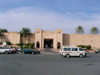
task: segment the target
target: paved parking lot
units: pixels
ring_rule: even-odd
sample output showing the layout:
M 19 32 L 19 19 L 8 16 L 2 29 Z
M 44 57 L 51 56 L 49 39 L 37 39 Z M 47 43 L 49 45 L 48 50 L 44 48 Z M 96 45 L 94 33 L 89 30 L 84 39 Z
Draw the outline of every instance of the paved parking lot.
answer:
M 52 53 L 50 53 L 45 54 L 36 55 L 24 54 L 12 54 L 10 55 L 0 54 L 0 75 L 100 75 L 100 54 L 92 54 L 94 53 L 88 54 L 89 55 L 85 58 L 76 58 L 78 57 L 64 58 L 59 55 L 60 54 Z

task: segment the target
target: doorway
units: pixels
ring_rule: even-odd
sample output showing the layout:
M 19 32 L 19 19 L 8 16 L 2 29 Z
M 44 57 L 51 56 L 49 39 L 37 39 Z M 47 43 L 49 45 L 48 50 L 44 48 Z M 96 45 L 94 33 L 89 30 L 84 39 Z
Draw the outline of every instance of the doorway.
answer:
M 40 45 L 39 40 L 36 44 L 36 48 L 40 48 Z
M 44 39 L 44 48 L 53 48 L 53 39 Z

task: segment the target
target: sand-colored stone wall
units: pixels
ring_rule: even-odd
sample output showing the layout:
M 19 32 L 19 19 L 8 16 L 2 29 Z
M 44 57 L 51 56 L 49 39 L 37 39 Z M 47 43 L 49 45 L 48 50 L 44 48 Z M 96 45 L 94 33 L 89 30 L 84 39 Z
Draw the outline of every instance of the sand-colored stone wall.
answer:
M 70 44 L 70 35 L 68 34 L 63 34 L 63 45 L 69 46 Z
M 1 39 L 2 42 L 9 41 L 13 44 L 17 44 L 20 43 L 20 34 L 16 32 L 9 32 L 7 33 L 3 33 L 3 35 Z
M 67 36 L 66 37 L 67 41 L 69 40 L 69 45 L 75 46 L 80 45 L 91 45 L 93 49 L 95 49 L 100 48 L 100 35 L 96 35 L 84 34 L 69 34 L 69 37 L 67 34 L 63 37 Z M 64 38 L 64 39 L 65 39 L 66 38 Z M 68 38 L 69 38 L 70 39 L 68 39 Z
M 34 43 L 35 41 L 35 34 L 33 33 L 29 35 L 28 36 L 25 41 L 25 38 L 21 36 L 21 43 L 26 43 L 24 42 L 29 43 Z

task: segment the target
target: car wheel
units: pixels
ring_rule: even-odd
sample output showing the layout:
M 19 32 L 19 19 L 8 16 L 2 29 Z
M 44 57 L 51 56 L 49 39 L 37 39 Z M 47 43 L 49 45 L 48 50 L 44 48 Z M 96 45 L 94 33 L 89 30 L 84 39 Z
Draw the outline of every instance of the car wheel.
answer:
M 80 54 L 80 58 L 83 58 L 84 57 L 83 54 Z
M 37 53 L 40 54 L 40 52 Z
M 32 54 L 35 54 L 35 52 L 32 52 Z
M 25 54 L 25 52 L 21 52 L 24 54 Z
M 10 54 L 13 52 L 9 51 L 9 55 Z
M 70 56 L 71 55 L 67 54 L 66 57 L 69 58 Z
M 10 52 L 6 51 L 5 54 L 8 54 Z
M 65 56 L 61 55 L 65 58 L 66 58 L 66 54 Z
M 96 52 L 95 52 L 96 54 L 98 53 Z

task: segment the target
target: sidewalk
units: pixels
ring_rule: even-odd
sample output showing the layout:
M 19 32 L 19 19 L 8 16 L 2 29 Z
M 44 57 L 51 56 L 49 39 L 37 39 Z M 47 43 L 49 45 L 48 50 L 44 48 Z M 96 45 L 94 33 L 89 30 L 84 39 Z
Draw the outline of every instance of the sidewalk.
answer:
M 44 54 L 58 54 L 58 51 L 54 49 L 48 49 L 50 48 L 41 50 L 41 53 Z

